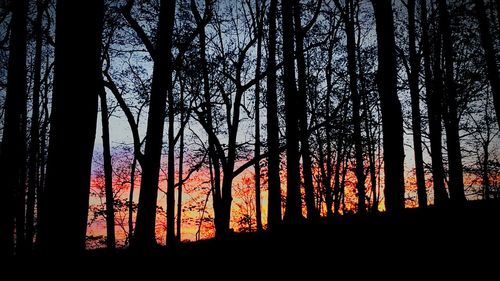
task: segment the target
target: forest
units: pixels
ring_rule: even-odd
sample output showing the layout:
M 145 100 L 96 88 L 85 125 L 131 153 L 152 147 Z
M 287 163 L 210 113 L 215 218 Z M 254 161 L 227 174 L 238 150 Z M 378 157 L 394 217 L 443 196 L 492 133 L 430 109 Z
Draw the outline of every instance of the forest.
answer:
M 273 244 L 276 254 L 288 244 L 275 244 L 283 234 L 305 248 L 316 239 L 328 244 L 327 232 L 346 241 L 360 241 L 365 234 L 389 243 L 394 234 L 385 227 L 420 228 L 412 237 L 425 236 L 425 230 L 449 233 L 462 228 L 486 231 L 498 225 L 500 210 L 500 2 L 491 0 L 99 0 L 87 1 L 53 0 L 0 0 L 0 256 L 10 256 L 90 253 L 147 253 L 167 251 L 201 251 L 196 241 L 219 241 L 251 251 L 256 244 L 263 248 Z M 363 226 L 373 225 L 372 233 Z

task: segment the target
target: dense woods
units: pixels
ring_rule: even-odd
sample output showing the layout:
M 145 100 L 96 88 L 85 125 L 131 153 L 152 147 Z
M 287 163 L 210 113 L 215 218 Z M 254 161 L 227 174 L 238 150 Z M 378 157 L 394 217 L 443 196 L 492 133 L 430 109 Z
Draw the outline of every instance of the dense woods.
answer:
M 225 242 L 236 232 L 270 233 L 351 214 L 368 219 L 382 212 L 397 216 L 409 208 L 419 208 L 424 219 L 428 208 L 461 209 L 468 201 L 500 198 L 500 79 L 499 75 L 500 29 L 499 3 L 489 0 L 237 0 L 98 0 L 83 3 L 67 0 L 0 0 L 0 195 L 0 251 L 2 255 L 25 255 L 31 253 L 81 253 L 90 248 L 105 248 L 112 253 L 124 247 L 134 252 L 149 252 L 161 245 L 181 249 L 180 241 L 215 237 Z

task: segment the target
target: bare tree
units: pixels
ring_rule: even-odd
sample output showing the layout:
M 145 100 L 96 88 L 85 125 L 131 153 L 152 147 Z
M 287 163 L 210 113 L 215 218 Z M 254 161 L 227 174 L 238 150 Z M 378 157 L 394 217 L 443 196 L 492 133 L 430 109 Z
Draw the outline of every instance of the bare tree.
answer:
M 2 185 L 6 200 L 0 207 L 0 248 L 2 253 L 9 255 L 14 253 L 14 227 L 15 225 L 17 251 L 22 251 L 24 244 L 24 229 L 25 187 L 23 172 L 25 165 L 25 153 L 26 148 L 25 131 L 23 124 L 26 112 L 26 102 L 27 98 L 26 85 L 26 26 L 28 4 L 26 0 L 12 2 L 11 34 L 10 36 L 7 87 L 7 92 L 5 100 L 5 116 L 0 155 L 0 177 L 3 181 Z
M 397 213 L 404 209 L 405 204 L 404 199 L 404 158 L 403 135 L 403 122 L 401 106 L 397 93 L 397 65 L 395 51 L 394 25 L 392 5 L 392 1 L 388 0 L 372 0 L 375 15 L 378 47 L 378 75 L 377 80 L 381 106 L 383 133 L 383 140 L 385 184 L 384 192 L 387 211 Z
M 46 187 L 43 197 L 43 204 L 40 210 L 40 226 L 38 240 L 41 250 L 46 253 L 51 252 L 64 252 L 71 253 L 80 252 L 85 249 L 85 242 L 90 186 L 91 165 L 96 128 L 98 101 L 98 93 L 102 91 L 101 56 L 101 43 L 103 23 L 103 1 L 94 1 L 85 5 L 66 1 L 57 1 L 56 43 L 55 54 L 55 77 L 52 104 L 51 125 Z M 69 219 L 62 222 L 60 215 L 62 209 L 65 213 L 65 217 Z M 82 49 L 76 57 L 74 50 L 75 45 Z M 79 106 L 72 106 L 77 102 Z M 79 75 L 74 74 L 78 71 Z

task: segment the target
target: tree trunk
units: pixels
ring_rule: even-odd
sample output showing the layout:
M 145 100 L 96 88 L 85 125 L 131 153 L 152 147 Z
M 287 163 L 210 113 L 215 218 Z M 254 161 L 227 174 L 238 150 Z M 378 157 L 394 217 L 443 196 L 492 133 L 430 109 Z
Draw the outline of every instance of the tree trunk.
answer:
M 168 94 L 168 142 L 167 187 L 167 200 L 166 204 L 167 214 L 167 223 L 166 244 L 170 246 L 176 242 L 175 231 L 175 144 L 174 137 L 175 115 L 174 109 L 175 105 L 172 83 L 171 70 L 169 70 L 169 73 L 166 78 L 168 84 L 167 88 Z
M 403 131 L 403 122 L 401 106 L 397 93 L 397 66 L 395 50 L 394 25 L 392 6 L 392 0 L 372 0 L 375 15 L 378 49 L 378 70 L 377 79 L 381 105 L 383 136 L 385 185 L 384 191 L 387 212 L 398 213 L 402 211 L 405 205 L 404 198 L 404 154 Z
M 267 77 L 267 128 L 268 150 L 269 155 L 268 160 L 268 228 L 272 229 L 281 223 L 282 216 L 281 213 L 281 193 L 280 170 L 279 134 L 279 122 L 277 114 L 278 110 L 277 103 L 277 76 L 275 71 L 272 70 L 276 68 L 276 26 L 277 0 L 270 0 L 270 5 L 268 18 L 269 22 L 268 63 L 268 70 L 270 70 Z
M 289 223 L 294 223 L 299 222 L 302 218 L 301 198 L 300 187 L 300 161 L 298 131 L 299 122 L 296 116 L 298 104 L 297 103 L 298 99 L 295 76 L 294 51 L 293 9 L 292 1 L 282 1 L 283 49 L 283 65 L 284 71 L 283 76 L 285 103 L 286 138 L 287 188 L 287 195 L 286 204 L 285 221 Z
M 22 202 L 24 211 L 24 186 L 22 171 L 25 164 L 25 136 L 22 128 L 23 118 L 23 114 L 26 110 L 26 102 L 27 98 L 26 87 L 26 36 L 27 0 L 20 0 L 12 2 L 11 32 L 10 36 L 7 87 L 7 92 L 4 105 L 5 109 L 4 124 L 1 148 L 0 153 L 0 178 L 2 178 L 2 190 L 5 198 L 0 206 L 0 252 L 4 255 L 10 255 L 14 253 L 14 225 L 16 225 L 16 242 L 22 244 L 16 244 L 17 251 L 21 250 L 24 243 L 19 238 L 24 239 L 24 221 L 18 221 L 19 206 Z
M 133 236 L 134 229 L 133 220 L 133 213 L 134 211 L 133 204 L 135 185 L 135 176 L 137 164 L 137 158 L 135 153 L 134 156 L 131 166 L 130 183 L 128 211 L 128 240 L 129 244 L 131 243 Z
M 183 176 L 184 152 L 184 126 L 182 126 L 180 130 L 179 149 L 179 160 L 178 183 L 178 196 L 177 209 L 176 240 L 177 242 L 181 242 L 181 236 L 182 214 L 182 210 Z M 184 100 L 184 85 L 181 84 L 180 97 L 180 118 L 181 122 L 184 122 L 185 115 Z
M 417 53 L 416 48 L 415 8 L 415 0 L 409 0 L 407 4 L 408 14 L 408 26 L 409 48 L 410 72 L 408 76 L 409 82 L 411 100 L 412 114 L 413 140 L 414 148 L 415 166 L 417 186 L 417 191 L 419 207 L 427 207 L 427 199 L 423 161 L 422 149 L 421 128 L 420 100 L 419 87 L 420 58 Z
M 459 121 L 457 109 L 457 94 L 456 85 L 454 79 L 454 61 L 453 46 L 448 8 L 445 0 L 438 0 L 439 20 L 439 29 L 442 37 L 443 47 L 443 54 L 445 70 L 444 73 L 444 79 L 446 103 L 446 111 L 444 115 L 445 127 L 447 138 L 446 138 L 448 153 L 449 175 L 449 189 L 451 202 L 455 204 L 462 205 L 466 200 L 464 191 L 462 157 L 460 144 L 459 127 Z
M 256 26 L 257 46 L 255 78 L 256 80 L 260 74 L 261 69 L 262 43 L 263 23 L 260 16 L 261 12 L 261 8 L 259 4 L 259 0 L 255 0 L 256 10 Z M 263 230 L 262 224 L 261 213 L 261 176 L 260 161 L 256 161 L 254 166 L 255 174 L 255 197 L 256 219 L 256 223 L 257 231 L 259 232 Z M 256 160 L 260 155 L 260 86 L 260 82 L 257 82 L 255 86 L 255 143 L 254 156 Z
M 31 123 L 28 168 L 28 189 L 26 213 L 26 246 L 27 250 L 32 250 L 33 246 L 35 230 L 34 222 L 36 194 L 39 182 L 39 162 L 40 140 L 40 101 L 41 83 L 42 47 L 43 43 L 42 32 L 42 23 L 44 11 L 48 1 L 37 1 L 37 15 L 33 26 L 33 30 L 35 39 L 35 53 L 33 69 L 34 73 Z
M 147 125 L 145 150 L 142 171 L 138 210 L 134 235 L 133 244 L 137 249 L 146 250 L 156 245 L 155 230 L 155 223 L 158 189 L 159 176 L 165 113 L 167 97 L 167 92 L 170 86 L 171 64 L 171 52 L 173 25 L 175 13 L 175 0 L 161 0 L 157 37 L 156 58 L 154 62 L 149 111 Z
M 344 16 L 345 29 L 347 41 L 348 68 L 349 78 L 349 85 L 352 97 L 353 109 L 353 126 L 354 128 L 353 133 L 356 165 L 355 168 L 355 172 L 357 180 L 356 187 L 358 195 L 358 212 L 362 213 L 366 212 L 366 199 L 364 165 L 363 151 L 361 131 L 361 123 L 360 110 L 361 98 L 358 89 L 358 78 L 356 60 L 356 47 L 354 23 L 354 5 L 352 0 L 346 1 L 346 10 Z
M 328 122 L 325 127 L 326 143 L 326 170 L 324 182 L 325 194 L 325 200 L 327 211 L 327 217 L 332 217 L 333 215 L 332 209 L 333 205 L 334 193 L 331 186 L 332 182 L 333 165 L 332 164 L 332 134 L 331 130 L 332 130 L 331 122 Z M 326 72 L 327 93 L 326 102 L 326 114 L 325 118 L 330 121 L 330 107 L 333 84 L 332 81 L 332 73 L 333 71 L 332 67 L 333 53 L 334 41 L 335 40 L 331 39 L 328 48 L 328 61 L 325 72 Z
M 339 215 L 342 191 L 341 184 L 341 168 L 345 158 L 348 158 L 346 153 L 344 150 L 344 132 L 345 120 L 347 117 L 348 110 L 348 106 L 346 104 L 344 108 L 342 123 L 341 124 L 342 128 L 337 139 L 336 147 L 337 149 L 335 168 L 334 175 L 334 186 L 333 190 L 334 200 L 334 215 Z
M 91 168 L 96 128 L 98 101 L 98 94 L 103 89 L 101 70 L 101 43 L 103 23 L 103 1 L 93 1 L 84 5 L 62 0 L 58 0 L 57 5 L 56 19 L 55 76 L 52 103 L 51 126 L 45 192 L 40 217 L 39 243 L 41 250 L 45 253 L 73 253 L 84 252 L 85 244 L 89 199 Z M 60 211 L 63 210 L 68 220 L 61 220 Z M 75 57 L 75 46 L 79 46 L 80 52 Z
M 477 16 L 478 16 L 480 29 L 481 41 L 484 51 L 486 64 L 487 68 L 487 72 L 493 94 L 494 107 L 495 109 L 497 120 L 498 125 L 500 126 L 500 81 L 495 50 L 493 46 L 493 39 L 491 35 L 490 26 L 485 7 L 483 0 L 475 0 Z M 497 2 L 497 8 L 499 5 Z
M 222 229 L 222 217 L 221 213 L 222 209 L 221 202 L 222 199 L 221 194 L 221 173 L 220 160 L 216 150 L 214 137 L 210 134 L 208 137 L 209 160 L 213 167 L 213 178 L 212 191 L 214 215 L 214 224 L 216 229 Z M 206 38 L 205 27 L 203 26 L 200 30 L 199 41 L 200 39 L 200 58 L 202 70 L 203 82 L 204 115 L 203 118 L 204 118 L 208 128 L 205 130 L 212 132 L 214 131 L 213 125 L 212 106 L 210 91 L 210 84 L 208 68 L 206 57 Z M 196 7 L 192 6 L 193 13 L 195 16 L 198 26 L 202 20 Z M 211 174 L 212 176 L 212 169 Z
M 424 64 L 424 72 L 426 92 L 426 100 L 428 111 L 430 144 L 433 180 L 434 200 L 434 205 L 441 206 L 447 202 L 448 196 L 444 183 L 444 173 L 442 151 L 442 138 L 441 109 L 442 99 L 441 95 L 442 89 L 441 84 L 440 55 L 441 49 L 440 40 L 436 40 L 434 48 L 434 63 L 433 67 L 434 73 L 432 73 L 431 66 L 431 51 L 429 33 L 429 27 L 427 13 L 426 1 L 420 1 L 422 33 L 422 53 Z
M 296 49 L 295 56 L 297 60 L 298 86 L 298 101 L 300 105 L 296 103 L 299 124 L 300 146 L 300 154 L 302 158 L 302 172 L 304 183 L 305 199 L 308 219 L 312 219 L 319 216 L 315 207 L 314 196 L 314 191 L 312 171 L 312 163 L 310 155 L 310 150 L 308 129 L 307 98 L 307 80 L 306 65 L 304 53 L 304 40 L 305 32 L 302 27 L 301 22 L 301 5 L 299 0 L 293 0 L 293 9 L 295 33 L 295 37 Z
M 106 225 L 107 235 L 106 239 L 107 247 L 109 251 L 114 251 L 116 247 L 115 232 L 114 205 L 113 182 L 112 176 L 113 172 L 111 154 L 110 140 L 108 114 L 108 109 L 105 90 L 104 87 L 100 93 L 101 109 L 102 134 L 103 146 L 103 151 L 105 186 L 106 208 Z

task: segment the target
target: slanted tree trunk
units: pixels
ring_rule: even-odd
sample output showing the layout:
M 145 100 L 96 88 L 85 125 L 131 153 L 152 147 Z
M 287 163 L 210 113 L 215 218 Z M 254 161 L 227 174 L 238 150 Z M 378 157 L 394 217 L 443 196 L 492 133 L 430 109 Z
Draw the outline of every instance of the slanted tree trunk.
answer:
M 156 45 L 150 100 L 150 105 L 147 124 L 146 140 L 142 170 L 140 191 L 137 216 L 133 242 L 133 246 L 141 250 L 146 250 L 156 245 L 155 230 L 155 223 L 158 189 L 159 175 L 162 145 L 163 141 L 164 121 L 167 97 L 167 92 L 170 88 L 171 62 L 171 52 L 173 25 L 175 13 L 175 0 L 160 0 L 160 7 L 157 38 L 157 47 Z M 167 194 L 173 194 L 167 190 Z M 168 202 L 172 204 L 170 200 Z
M 460 143 L 459 128 L 459 119 L 457 109 L 457 92 L 454 77 L 454 55 L 450 24 L 449 14 L 446 0 L 437 0 L 439 15 L 439 30 L 442 37 L 443 46 L 444 70 L 444 79 L 446 107 L 446 111 L 444 115 L 444 121 L 447 138 L 446 141 L 448 152 L 449 178 L 449 185 L 450 199 L 452 203 L 460 205 L 466 201 L 464 190 L 462 158 Z
M 397 93 L 397 66 L 395 50 L 394 25 L 392 6 L 392 0 L 372 0 L 375 15 L 378 49 L 378 69 L 377 80 L 381 106 L 382 120 L 383 138 L 385 185 L 384 189 L 386 206 L 388 212 L 397 213 L 402 211 L 405 205 L 404 198 L 404 163 L 403 122 L 401 106 Z
M 419 207 L 427 207 L 427 199 L 423 161 L 422 148 L 420 103 L 419 84 L 420 58 L 416 50 L 416 39 L 415 16 L 415 0 L 409 0 L 407 4 L 408 16 L 409 57 L 410 65 L 409 82 L 410 94 L 411 98 L 412 116 L 413 138 L 415 165 L 417 188 L 417 192 Z
M 441 83 L 440 57 L 441 47 L 440 40 L 436 40 L 434 47 L 434 65 L 431 61 L 431 50 L 429 34 L 429 26 L 428 22 L 426 1 L 420 1 L 422 36 L 421 40 L 422 44 L 422 53 L 424 64 L 424 71 L 426 94 L 426 100 L 428 112 L 429 126 L 429 134 L 431 153 L 434 197 L 434 205 L 441 206 L 447 202 L 448 196 L 444 183 L 444 173 L 442 151 L 442 136 L 441 113 L 442 96 L 441 95 L 442 90 Z
M 347 117 L 348 111 L 348 107 L 349 106 L 345 105 L 341 124 L 342 128 L 337 139 L 336 146 L 337 151 L 335 159 L 336 160 L 334 172 L 334 186 L 333 190 L 334 198 L 334 215 L 340 215 L 340 209 L 342 193 L 341 180 L 342 173 L 341 168 L 347 155 L 344 142 L 344 136 L 343 138 L 344 132 L 345 120 Z
M 493 46 L 493 39 L 491 35 L 490 26 L 485 7 L 483 0 L 475 0 L 477 16 L 479 20 L 480 33 L 481 37 L 481 41 L 484 51 L 486 64 L 487 68 L 487 72 L 493 94 L 494 107 L 495 109 L 497 120 L 498 125 L 500 126 L 500 78 L 497 63 L 495 50 Z M 497 8 L 500 6 L 497 2 Z M 500 14 L 496 15 L 500 17 Z
M 106 244 L 109 251 L 114 251 L 116 247 L 115 230 L 114 207 L 113 180 L 112 176 L 113 172 L 112 163 L 110 141 L 109 127 L 108 114 L 109 116 L 105 90 L 104 87 L 100 93 L 101 109 L 102 138 L 103 142 L 103 158 L 105 185 L 106 211 L 106 229 L 107 231 Z
M 285 103 L 286 142 L 287 184 L 287 188 L 286 209 L 284 218 L 286 222 L 291 223 L 299 222 L 302 218 L 301 198 L 300 187 L 300 161 L 298 131 L 299 122 L 296 116 L 298 107 L 297 103 L 298 99 L 295 76 L 294 49 L 293 9 L 292 1 L 282 1 L 282 17 L 283 39 L 283 76 Z
M 281 193 L 280 170 L 279 134 L 279 129 L 277 111 L 277 77 L 276 72 L 271 70 L 276 69 L 276 26 L 277 0 L 270 0 L 270 3 L 268 19 L 269 23 L 268 48 L 268 67 L 269 71 L 267 79 L 267 93 L 266 97 L 267 105 L 267 123 L 268 157 L 268 228 L 272 229 L 281 223 Z
M 5 255 L 10 255 L 14 253 L 14 225 L 16 225 L 16 247 L 18 252 L 23 250 L 24 240 L 24 216 L 19 214 L 21 204 L 24 215 L 24 196 L 25 185 L 23 181 L 23 172 L 25 164 L 25 133 L 23 129 L 23 116 L 26 110 L 26 102 L 27 98 L 26 85 L 26 24 L 28 4 L 26 0 L 12 1 L 11 32 L 10 36 L 7 87 L 5 102 L 4 124 L 0 154 L 0 177 L 2 181 L 2 192 L 4 200 L 0 206 L 0 254 Z
M 55 76 L 52 103 L 51 126 L 45 192 L 40 217 L 39 246 L 44 253 L 80 253 L 84 251 L 85 244 L 90 186 L 91 167 L 96 128 L 98 101 L 98 94 L 103 89 L 101 70 L 101 54 L 104 1 L 93 1 L 83 5 L 68 1 L 58 0 L 56 16 Z M 61 219 L 61 209 L 65 214 L 66 220 Z M 80 51 L 75 57 L 75 45 Z

